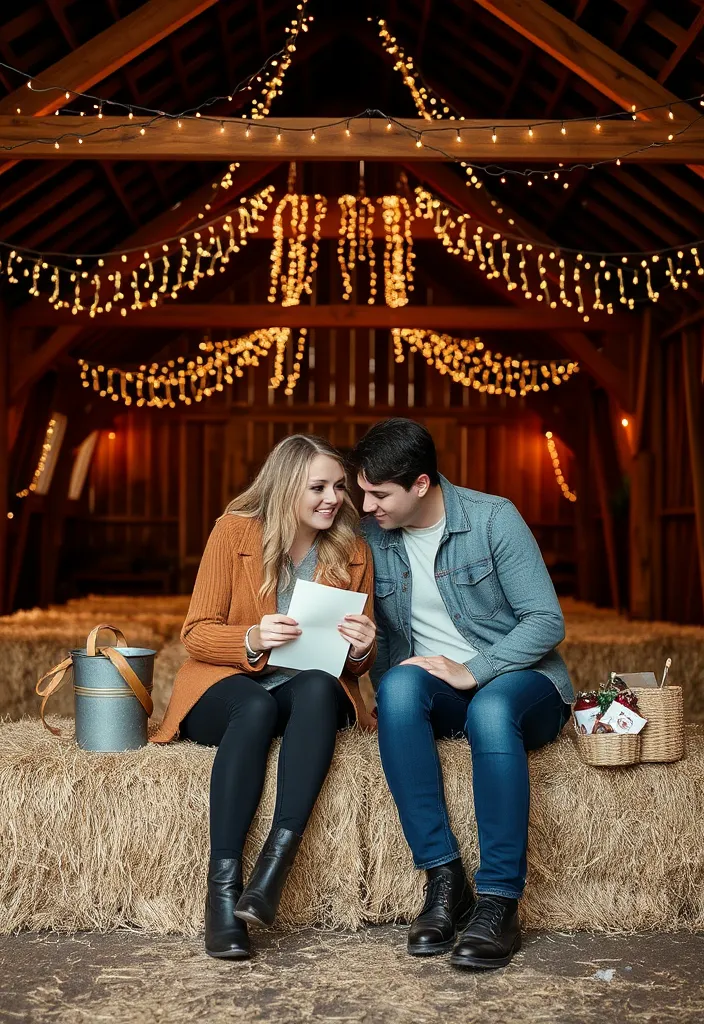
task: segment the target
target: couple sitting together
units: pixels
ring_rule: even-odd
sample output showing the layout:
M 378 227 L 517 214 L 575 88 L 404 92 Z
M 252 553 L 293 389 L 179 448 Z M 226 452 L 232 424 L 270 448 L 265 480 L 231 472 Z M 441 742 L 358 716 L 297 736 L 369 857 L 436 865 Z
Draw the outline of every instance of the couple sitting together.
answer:
M 320 437 L 290 435 L 274 448 L 251 487 L 230 503 L 210 534 L 181 636 L 190 658 L 177 675 L 169 707 L 154 742 L 166 742 L 177 736 L 217 748 L 210 786 L 210 852 L 205 919 L 205 952 L 219 958 L 244 959 L 251 955 L 247 924 L 271 925 L 305 828 L 332 760 L 338 730 L 354 724 L 377 730 L 381 761 L 416 868 L 427 872 L 425 904 L 408 932 L 408 952 L 419 957 L 452 951 L 451 962 L 460 968 L 505 967 L 520 947 L 518 903 L 525 885 L 529 806 L 527 753 L 556 739 L 568 717 L 573 693 L 567 670 L 555 648 L 565 635 L 561 610 L 536 541 L 514 506 L 506 499 L 456 486 L 439 474 L 434 443 L 426 428 L 407 419 L 390 419 L 373 426 L 350 455 L 368 514 L 361 523 L 349 495 L 343 456 Z M 267 666 L 269 652 L 294 640 L 302 631 L 287 612 L 297 578 L 368 594 L 364 615 L 347 615 L 337 628 L 350 647 L 341 679 L 316 669 L 295 672 Z M 471 886 L 448 817 L 436 739 L 464 734 L 470 744 L 481 863 Z M 270 745 L 274 736 L 283 736 L 278 763 L 277 797 L 271 830 L 245 887 L 241 852 L 261 795 Z M 369 670 L 376 699 L 364 701 L 357 679 Z

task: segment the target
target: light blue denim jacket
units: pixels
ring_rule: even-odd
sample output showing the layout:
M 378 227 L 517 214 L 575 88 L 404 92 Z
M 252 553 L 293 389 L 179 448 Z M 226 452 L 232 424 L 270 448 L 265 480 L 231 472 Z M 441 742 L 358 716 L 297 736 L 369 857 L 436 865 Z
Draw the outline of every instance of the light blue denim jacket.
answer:
M 435 561 L 435 578 L 446 608 L 460 634 L 479 652 L 465 664 L 481 688 L 502 673 L 531 668 L 550 678 L 566 703 L 573 700 L 574 692 L 565 663 L 555 648 L 564 638 L 564 620 L 556 594 L 535 537 L 513 504 L 504 498 L 455 486 L 441 475 L 440 480 L 445 507 L 446 525 Z M 372 550 L 375 570 L 375 611 L 378 629 L 378 655 L 370 674 L 375 687 L 386 671 L 412 655 L 411 612 L 412 575 L 401 529 L 384 531 L 371 516 L 362 520 L 362 531 Z

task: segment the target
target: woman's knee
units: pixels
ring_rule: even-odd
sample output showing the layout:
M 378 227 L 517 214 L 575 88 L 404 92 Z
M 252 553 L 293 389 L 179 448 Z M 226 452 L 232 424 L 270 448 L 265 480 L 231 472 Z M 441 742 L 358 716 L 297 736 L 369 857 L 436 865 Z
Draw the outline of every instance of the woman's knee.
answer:
M 331 674 L 321 670 L 310 670 L 299 673 L 290 682 L 296 700 L 312 703 L 315 707 L 319 707 L 322 703 L 329 702 L 334 705 L 342 688 L 338 679 Z
M 244 722 L 249 729 L 260 729 L 271 732 L 275 727 L 278 711 L 276 701 L 272 694 L 258 682 L 252 687 L 243 688 L 238 693 L 236 682 L 226 700 L 229 723 Z

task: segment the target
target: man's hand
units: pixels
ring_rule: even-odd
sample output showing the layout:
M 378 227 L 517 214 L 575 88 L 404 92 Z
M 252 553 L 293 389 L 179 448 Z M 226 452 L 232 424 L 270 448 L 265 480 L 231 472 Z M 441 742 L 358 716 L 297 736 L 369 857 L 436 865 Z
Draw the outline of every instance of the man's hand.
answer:
M 262 652 L 279 647 L 299 637 L 302 632 L 296 620 L 290 617 L 279 614 L 264 615 L 259 625 L 252 628 L 249 637 L 249 642 L 252 649 L 257 652 Z
M 477 687 L 477 682 L 469 670 L 462 664 L 442 656 L 432 656 L 428 657 L 412 657 L 400 663 L 404 665 L 414 665 L 419 666 L 456 689 L 461 690 L 470 690 Z

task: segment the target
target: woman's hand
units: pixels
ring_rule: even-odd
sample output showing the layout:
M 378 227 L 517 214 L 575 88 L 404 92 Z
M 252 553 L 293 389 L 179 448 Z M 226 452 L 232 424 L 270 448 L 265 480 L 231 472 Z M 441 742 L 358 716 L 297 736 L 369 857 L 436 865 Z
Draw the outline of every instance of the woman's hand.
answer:
M 277 614 L 269 614 L 263 616 L 260 624 L 252 629 L 249 635 L 250 647 L 256 652 L 262 652 L 276 648 L 292 641 L 300 636 L 302 632 L 296 620 L 288 616 Z
M 376 627 L 373 621 L 366 615 L 346 615 L 342 623 L 338 623 L 338 629 L 343 638 L 351 644 L 350 655 L 359 661 L 367 654 L 373 645 L 376 634 Z

